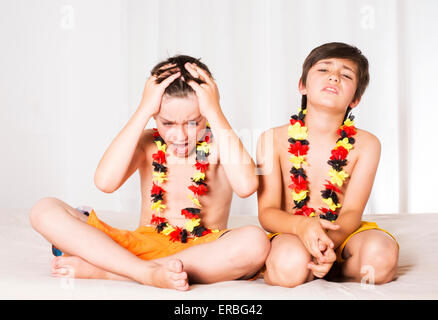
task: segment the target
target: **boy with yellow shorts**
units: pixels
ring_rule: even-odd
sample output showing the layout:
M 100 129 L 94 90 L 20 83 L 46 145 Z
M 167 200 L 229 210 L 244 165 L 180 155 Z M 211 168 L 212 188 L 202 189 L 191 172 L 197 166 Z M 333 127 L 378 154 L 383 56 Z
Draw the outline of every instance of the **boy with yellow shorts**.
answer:
M 301 106 L 296 114 L 292 115 L 288 124 L 265 131 L 259 139 L 257 154 L 258 165 L 262 171 L 258 193 L 259 219 L 262 227 L 271 233 L 271 250 L 267 259 L 264 279 L 267 284 L 294 287 L 313 279 L 326 277 L 336 260 L 338 261 L 342 277 L 350 281 L 361 281 L 365 270 L 372 270 L 373 283 L 387 283 L 395 278 L 398 259 L 398 245 L 393 236 L 372 222 L 361 221 L 363 211 L 370 195 L 380 156 L 380 142 L 374 135 L 355 126 L 354 116 L 349 113 L 358 105 L 369 81 L 368 61 L 357 47 L 335 42 L 322 45 L 314 49 L 305 60 L 298 87 L 302 97 Z

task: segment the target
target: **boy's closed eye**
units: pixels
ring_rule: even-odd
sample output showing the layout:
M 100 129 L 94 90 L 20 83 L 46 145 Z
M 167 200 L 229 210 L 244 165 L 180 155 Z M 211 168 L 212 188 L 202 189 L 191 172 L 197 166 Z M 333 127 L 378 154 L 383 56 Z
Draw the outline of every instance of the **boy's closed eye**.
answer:
M 346 78 L 350 80 L 353 80 L 353 77 L 348 74 L 340 74 L 345 78 Z M 321 69 L 316 70 L 323 73 L 324 73 L 328 71 L 328 69 L 321 68 Z

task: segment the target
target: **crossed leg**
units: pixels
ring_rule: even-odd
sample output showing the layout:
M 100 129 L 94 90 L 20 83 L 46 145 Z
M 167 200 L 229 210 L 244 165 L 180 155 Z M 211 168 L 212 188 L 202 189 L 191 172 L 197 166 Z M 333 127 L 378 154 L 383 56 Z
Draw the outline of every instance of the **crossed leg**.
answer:
M 101 278 L 119 280 L 133 280 L 146 284 L 161 287 L 168 287 L 186 291 L 188 287 L 187 273 L 193 282 L 208 283 L 249 277 L 262 267 L 270 248 L 270 244 L 262 230 L 254 226 L 249 226 L 236 229 L 225 234 L 217 241 L 192 247 L 169 257 L 148 261 L 141 260 L 133 254 L 120 246 L 104 233 L 86 224 L 86 218 L 82 213 L 56 198 L 43 198 L 32 209 L 30 215 L 32 226 L 49 241 L 64 252 L 68 253 L 71 257 L 59 257 L 54 259 L 52 263 L 52 272 L 58 276 L 63 276 L 69 268 L 75 269 L 75 276 L 87 278 Z M 162 272 L 151 272 L 156 269 Z M 93 246 L 88 245 L 93 242 Z

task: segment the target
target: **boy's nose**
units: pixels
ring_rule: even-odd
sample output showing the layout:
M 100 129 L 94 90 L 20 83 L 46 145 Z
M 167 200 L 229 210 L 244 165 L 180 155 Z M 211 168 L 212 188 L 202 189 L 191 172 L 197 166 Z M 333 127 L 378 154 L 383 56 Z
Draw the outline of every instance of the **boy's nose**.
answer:
M 339 80 L 339 78 L 337 74 L 333 74 L 333 73 L 329 76 L 329 80 L 331 81 L 338 82 Z
M 331 74 L 329 77 L 329 81 L 338 82 L 339 82 L 339 78 L 338 75 L 334 74 Z
M 179 142 L 185 142 L 187 139 L 187 135 L 186 131 L 184 127 L 184 125 L 177 125 L 173 133 L 174 139 L 174 141 Z

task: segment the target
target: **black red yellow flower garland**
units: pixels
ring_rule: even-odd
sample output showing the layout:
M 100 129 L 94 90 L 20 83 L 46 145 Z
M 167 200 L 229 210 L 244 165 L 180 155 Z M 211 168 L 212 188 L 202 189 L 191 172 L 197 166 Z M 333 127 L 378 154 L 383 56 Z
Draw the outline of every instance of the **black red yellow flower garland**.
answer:
M 291 171 L 290 169 L 292 183 L 288 186 L 292 191 L 293 200 L 295 205 L 292 209 L 297 209 L 295 214 L 311 217 L 317 216 L 314 208 L 305 206 L 309 199 L 308 181 L 303 166 L 306 162 L 305 157 L 309 148 L 309 143 L 307 139 L 307 128 L 304 124 L 306 109 L 300 109 L 298 115 L 293 115 L 290 120 L 290 124 L 288 128 L 288 141 L 290 144 L 288 152 L 292 154 L 290 160 L 293 164 Z M 328 164 L 332 167 L 327 174 L 331 177 L 324 186 L 326 188 L 321 191 L 323 202 L 327 204 L 328 208 L 320 208 L 321 213 L 318 217 L 331 221 L 335 221 L 338 216 L 337 210 L 342 206 L 339 202 L 338 195 L 341 191 L 338 187 L 342 187 L 345 180 L 349 175 L 342 169 L 347 163 L 347 155 L 353 147 L 355 141 L 353 137 L 357 132 L 354 126 L 354 116 L 350 115 L 343 123 L 338 130 L 340 137 L 337 141 L 336 145 L 331 151 L 331 156 Z
M 189 236 L 191 235 L 196 238 L 200 237 L 212 232 L 216 232 L 219 230 L 213 230 L 202 226 L 200 215 L 202 206 L 199 201 L 199 196 L 205 195 L 208 190 L 205 182 L 206 178 L 206 172 L 209 166 L 208 158 L 212 136 L 210 128 L 207 126 L 203 141 L 198 141 L 196 149 L 196 162 L 195 164 L 196 172 L 191 179 L 194 184 L 190 185 L 188 188 L 193 194 L 189 194 L 189 198 L 196 207 L 190 207 L 181 210 L 181 215 L 190 220 L 186 222 L 185 228 L 176 227 L 169 224 L 166 219 L 161 214 L 166 207 L 163 203 L 164 199 L 165 191 L 161 186 L 167 180 L 166 153 L 167 146 L 159 134 L 157 129 L 154 129 L 153 137 L 158 150 L 152 155 L 153 159 L 153 181 L 151 191 L 152 204 L 150 208 L 158 214 L 152 214 L 151 224 L 155 225 L 157 232 L 169 236 L 169 240 L 174 242 L 179 241 L 186 243 Z

